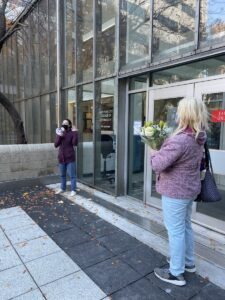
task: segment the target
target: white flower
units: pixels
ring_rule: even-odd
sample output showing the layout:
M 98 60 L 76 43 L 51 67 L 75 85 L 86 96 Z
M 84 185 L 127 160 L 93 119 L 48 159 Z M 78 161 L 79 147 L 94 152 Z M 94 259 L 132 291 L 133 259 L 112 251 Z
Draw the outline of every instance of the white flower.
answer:
M 154 128 L 150 127 L 146 127 L 148 128 L 145 128 L 145 136 L 150 137 L 152 137 L 153 136 L 155 131 Z

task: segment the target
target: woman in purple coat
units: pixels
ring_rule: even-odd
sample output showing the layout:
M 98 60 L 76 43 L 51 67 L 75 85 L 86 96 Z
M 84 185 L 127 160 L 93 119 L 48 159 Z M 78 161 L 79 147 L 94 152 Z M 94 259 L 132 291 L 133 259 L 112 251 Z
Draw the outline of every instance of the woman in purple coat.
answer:
M 58 194 L 62 193 L 66 191 L 66 174 L 70 175 L 71 183 L 71 192 L 70 196 L 76 196 L 76 176 L 75 155 L 74 146 L 77 146 L 78 142 L 78 133 L 76 127 L 72 126 L 72 122 L 68 119 L 65 119 L 62 123 L 61 128 L 56 128 L 56 133 L 55 148 L 59 147 L 58 157 L 60 174 L 61 180 L 61 185 L 60 189 L 55 193 Z
M 208 129 L 208 116 L 207 109 L 204 102 L 192 98 L 188 99 L 184 98 L 179 102 L 177 112 L 177 119 L 178 127 L 172 136 L 166 140 L 159 151 L 151 150 L 151 165 L 157 176 L 156 189 L 162 196 L 162 203 L 164 222 L 168 233 L 169 241 L 170 259 L 168 260 L 170 264 L 169 269 L 157 268 L 153 271 L 157 277 L 161 280 L 180 286 L 187 284 L 182 274 L 186 271 L 189 272 L 195 272 L 193 234 L 191 224 L 192 203 L 200 192 L 201 187 L 200 172 L 200 167 L 203 154 L 203 148 L 206 138 L 206 134 L 204 130 Z

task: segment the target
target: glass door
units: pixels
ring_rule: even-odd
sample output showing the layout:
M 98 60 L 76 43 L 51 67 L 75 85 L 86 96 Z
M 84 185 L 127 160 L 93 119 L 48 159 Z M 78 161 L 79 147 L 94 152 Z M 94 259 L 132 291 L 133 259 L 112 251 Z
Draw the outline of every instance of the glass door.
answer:
M 146 118 L 146 92 L 138 92 L 140 93 L 129 94 L 129 114 L 128 137 L 128 175 L 127 194 L 130 196 L 143 201 L 144 189 L 144 168 L 145 162 L 144 158 L 145 154 L 145 147 L 141 140 L 139 132 L 140 132 L 140 127 L 142 127 Z
M 209 116 L 210 120 L 209 124 L 211 128 L 207 134 L 208 138 L 208 143 L 210 150 L 214 172 L 217 185 L 221 193 L 222 197 L 222 201 L 215 203 L 200 203 L 196 204 L 196 212 L 194 215 L 194 219 L 211 227 L 216 228 L 221 231 L 225 232 L 225 79 L 219 79 L 195 84 L 195 97 L 204 100 L 208 108 L 210 114 Z
M 161 120 L 167 122 L 168 126 L 175 127 L 175 118 L 177 106 L 179 100 L 185 97 L 193 97 L 194 91 L 194 84 L 189 84 L 187 85 L 177 86 L 165 88 L 157 89 L 150 89 L 149 94 L 149 101 L 148 120 L 157 122 Z M 156 181 L 156 177 L 155 172 L 151 170 L 150 163 L 150 152 L 147 146 L 146 153 L 147 157 L 146 161 L 147 163 L 146 174 L 146 178 L 145 199 L 146 203 L 152 205 L 156 207 L 161 208 L 161 197 L 156 191 L 155 187 Z

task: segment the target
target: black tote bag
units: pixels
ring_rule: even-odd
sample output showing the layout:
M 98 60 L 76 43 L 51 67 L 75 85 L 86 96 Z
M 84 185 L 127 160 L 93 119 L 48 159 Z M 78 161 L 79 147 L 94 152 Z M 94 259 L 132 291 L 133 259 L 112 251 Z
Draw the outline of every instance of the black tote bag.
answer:
M 205 202 L 207 203 L 212 202 L 216 202 L 221 200 L 221 195 L 216 185 L 215 179 L 214 178 L 212 164 L 210 154 L 207 143 L 206 142 L 204 146 L 205 150 L 205 164 L 206 168 L 205 175 L 204 179 L 201 182 L 201 191 L 200 193 L 195 201 L 200 202 Z

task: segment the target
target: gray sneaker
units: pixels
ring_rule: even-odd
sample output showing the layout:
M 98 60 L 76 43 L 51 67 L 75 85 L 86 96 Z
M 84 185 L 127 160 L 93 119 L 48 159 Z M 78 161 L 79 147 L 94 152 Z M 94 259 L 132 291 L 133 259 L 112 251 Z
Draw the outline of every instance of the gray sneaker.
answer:
M 196 268 L 195 265 L 190 265 L 192 266 L 185 265 L 185 271 L 191 273 L 195 273 L 196 272 Z M 170 263 L 170 259 L 171 258 L 167 257 L 167 262 Z
M 162 281 L 173 284 L 177 286 L 182 286 L 186 285 L 186 282 L 183 276 L 184 275 L 180 275 L 176 276 L 172 275 L 168 269 L 157 268 L 153 270 L 155 271 L 154 272 L 155 276 L 162 280 Z

